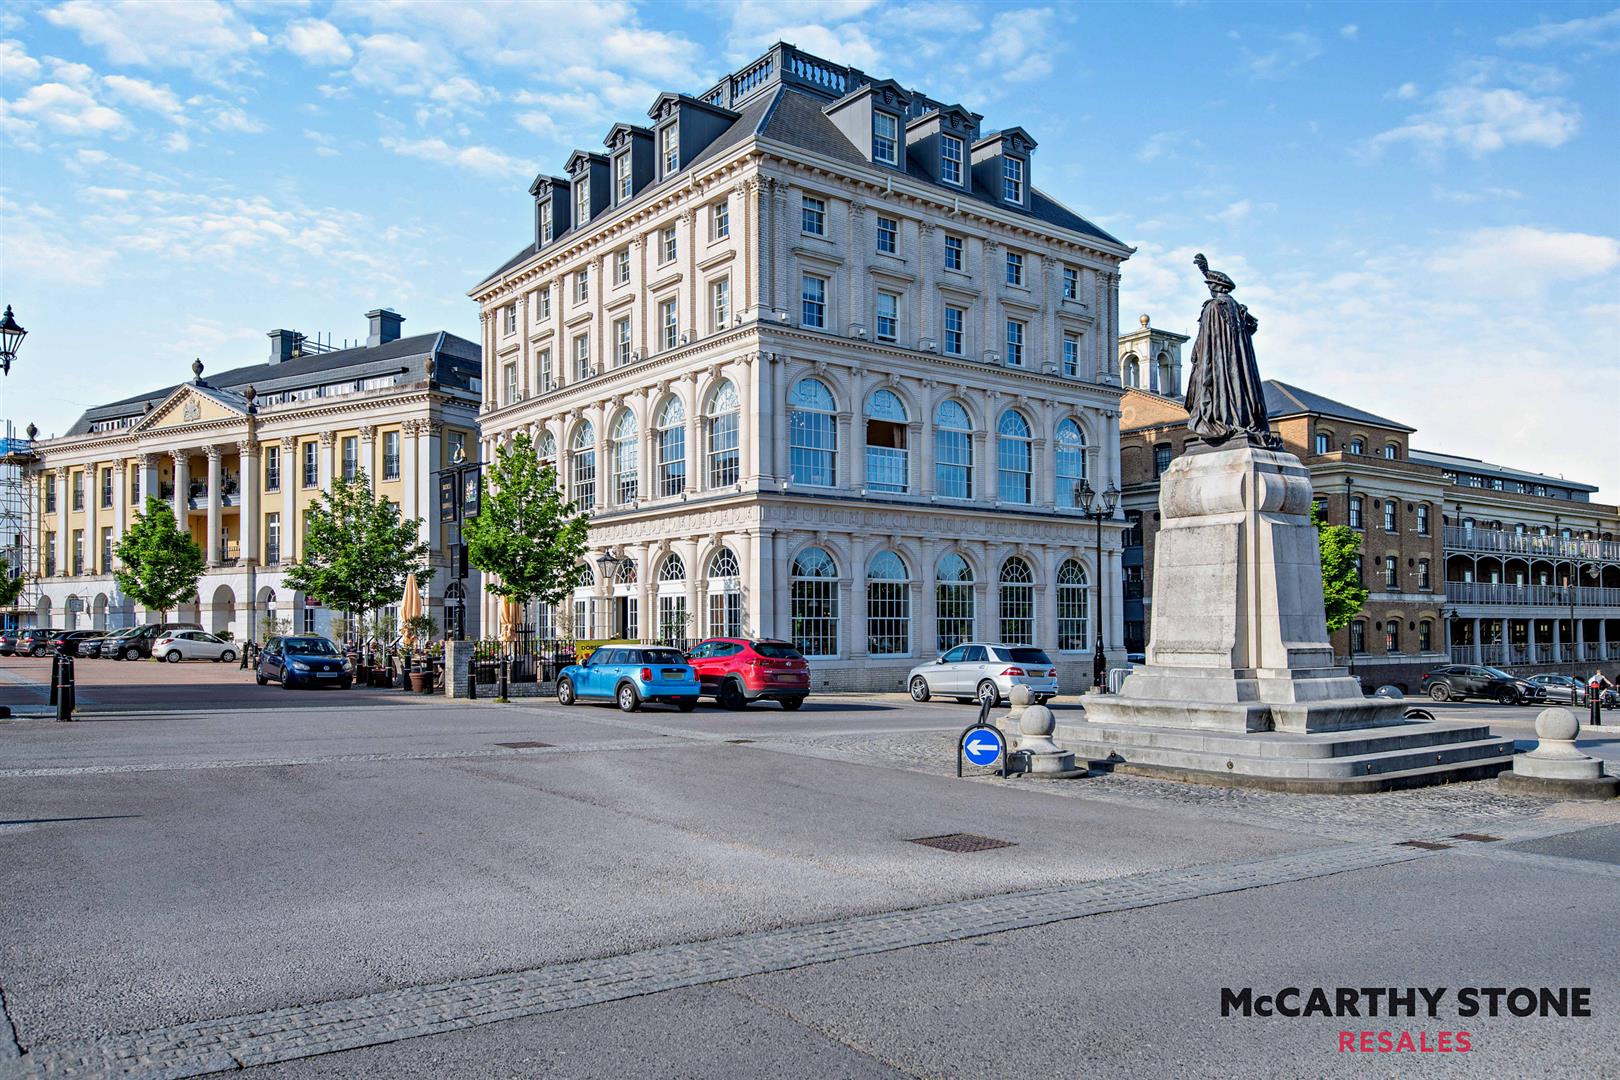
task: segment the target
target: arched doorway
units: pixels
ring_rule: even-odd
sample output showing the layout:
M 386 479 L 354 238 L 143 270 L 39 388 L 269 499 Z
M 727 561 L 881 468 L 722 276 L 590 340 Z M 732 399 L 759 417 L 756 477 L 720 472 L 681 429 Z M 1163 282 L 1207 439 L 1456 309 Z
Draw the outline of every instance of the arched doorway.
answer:
M 278 608 L 276 591 L 268 586 L 260 588 L 256 595 L 256 608 L 259 614 L 260 626 L 249 628 L 249 635 L 258 640 L 266 640 L 270 637 L 291 632 L 293 628 L 285 612 Z
M 106 593 L 96 594 L 92 604 L 92 616 L 91 629 L 103 631 L 108 630 L 108 612 L 109 602 Z
M 231 631 L 236 617 L 236 602 L 233 590 L 227 585 L 219 585 L 214 592 L 209 607 L 209 618 L 206 626 L 212 633 L 223 636 Z
M 79 617 L 84 609 L 84 601 L 76 595 L 69 595 L 64 602 L 64 613 L 63 628 L 67 630 L 78 629 Z

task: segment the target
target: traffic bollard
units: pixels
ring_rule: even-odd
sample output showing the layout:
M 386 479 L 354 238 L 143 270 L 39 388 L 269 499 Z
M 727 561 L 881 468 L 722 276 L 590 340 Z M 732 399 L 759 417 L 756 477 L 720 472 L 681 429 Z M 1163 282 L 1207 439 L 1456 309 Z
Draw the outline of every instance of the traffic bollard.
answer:
M 503 656 L 500 661 L 499 674 L 499 691 L 497 696 L 502 700 L 508 699 L 509 681 L 509 659 Z
M 72 657 L 63 654 L 59 659 L 60 674 L 55 719 L 59 721 L 70 721 L 75 707 L 74 667 Z
M 53 652 L 48 703 L 53 706 L 57 705 L 59 696 L 59 675 L 62 656 L 61 652 Z
M 468 660 L 468 695 L 469 699 L 477 699 L 477 675 L 478 673 L 476 656 L 470 656 Z

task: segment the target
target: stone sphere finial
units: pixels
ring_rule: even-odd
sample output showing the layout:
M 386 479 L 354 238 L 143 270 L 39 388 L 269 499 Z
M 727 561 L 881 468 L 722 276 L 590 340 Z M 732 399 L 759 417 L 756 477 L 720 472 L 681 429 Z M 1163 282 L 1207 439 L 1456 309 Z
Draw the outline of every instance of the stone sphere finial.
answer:
M 1029 737 L 1049 737 L 1055 729 L 1055 716 L 1050 708 L 1044 705 L 1034 704 L 1024 709 L 1020 721 L 1020 730 L 1023 735 Z
M 1139 318 L 1140 325 L 1144 328 L 1148 328 L 1150 324 L 1150 319 L 1149 315 L 1144 313 Z
M 1020 684 L 1014 686 L 1009 695 L 1010 704 L 1017 709 L 1033 705 L 1035 699 L 1032 691 L 1028 686 Z
M 1579 730 L 1579 722 L 1574 713 L 1568 709 L 1560 707 L 1551 707 L 1540 711 L 1534 725 L 1539 740 L 1570 741 L 1575 739 Z
M 37 425 L 30 423 L 26 431 L 28 438 L 30 442 L 34 441 L 37 437 L 38 431 Z

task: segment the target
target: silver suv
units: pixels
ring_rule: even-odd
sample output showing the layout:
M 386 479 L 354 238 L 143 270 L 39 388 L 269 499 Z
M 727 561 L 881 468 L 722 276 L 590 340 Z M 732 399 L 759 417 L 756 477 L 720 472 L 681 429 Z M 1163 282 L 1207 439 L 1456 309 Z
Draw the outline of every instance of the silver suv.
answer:
M 925 702 L 935 695 L 951 697 L 962 703 L 989 697 L 994 707 L 1006 699 L 1016 685 L 1028 685 L 1038 702 L 1046 702 L 1059 692 L 1057 672 L 1054 664 L 1043 650 L 1033 646 L 970 642 L 954 647 L 934 661 L 912 668 L 908 678 L 908 688 L 914 701 Z

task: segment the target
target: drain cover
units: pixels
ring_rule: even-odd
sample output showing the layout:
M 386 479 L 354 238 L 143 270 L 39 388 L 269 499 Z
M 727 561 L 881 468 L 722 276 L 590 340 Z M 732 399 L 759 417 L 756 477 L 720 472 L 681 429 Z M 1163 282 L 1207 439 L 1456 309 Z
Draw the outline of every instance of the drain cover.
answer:
M 553 745 L 542 741 L 534 741 L 499 742 L 494 744 L 503 748 L 516 749 L 549 748 Z
M 1399 842 L 1398 846 L 1409 846 L 1425 850 L 1439 850 L 1448 849 L 1451 845 L 1442 843 L 1418 840 L 1408 840 Z
M 1486 834 L 1466 833 L 1461 834 L 1454 834 L 1452 838 L 1454 839 L 1477 842 L 1496 842 L 1501 840 L 1502 838 Z
M 1006 841 L 968 833 L 956 833 L 937 836 L 911 839 L 909 842 L 946 851 L 962 853 L 973 852 L 1016 846 L 1013 842 Z

